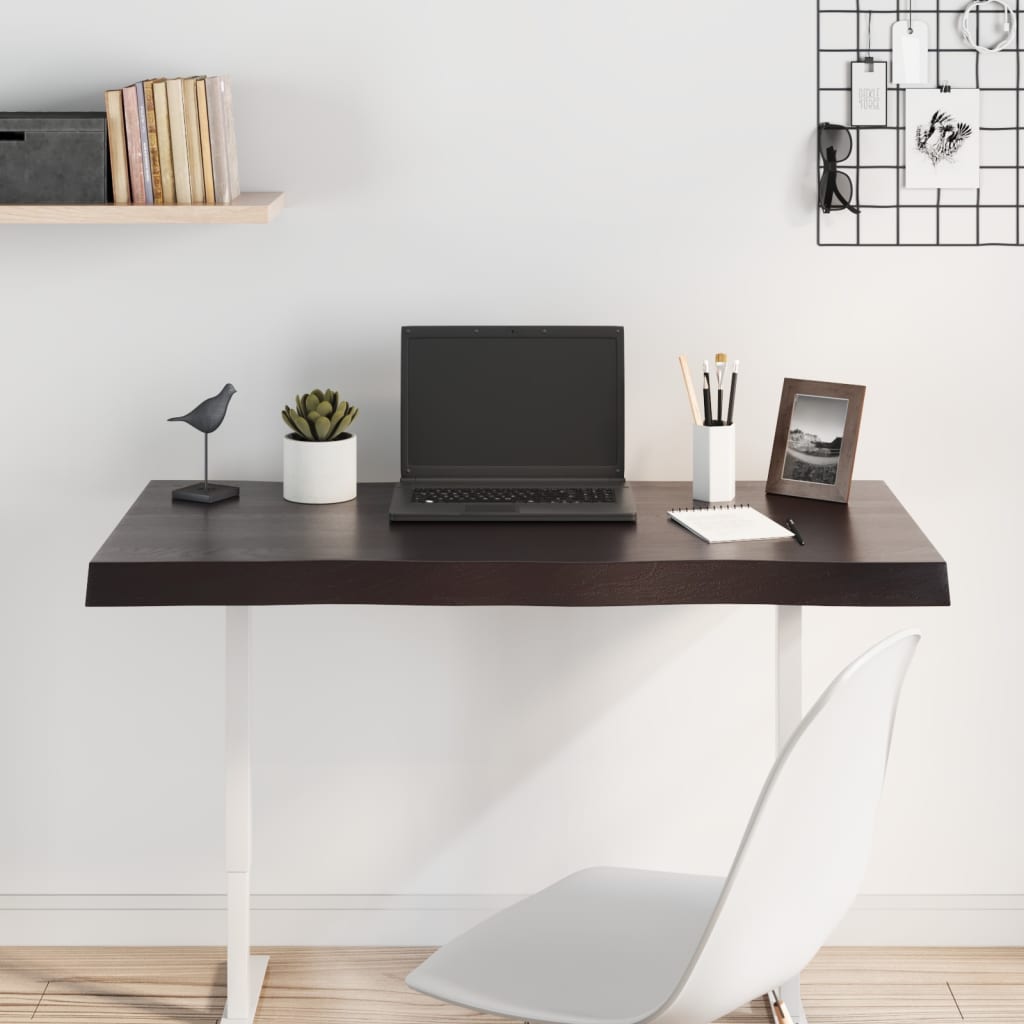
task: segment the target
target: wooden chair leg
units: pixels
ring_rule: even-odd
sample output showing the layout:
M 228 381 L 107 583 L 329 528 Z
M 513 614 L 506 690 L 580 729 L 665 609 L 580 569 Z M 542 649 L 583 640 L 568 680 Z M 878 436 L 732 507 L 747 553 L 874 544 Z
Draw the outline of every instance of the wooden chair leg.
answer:
M 769 1002 L 772 1012 L 774 1024 L 794 1024 L 792 1017 L 780 993 L 776 990 L 772 990 L 768 995 Z

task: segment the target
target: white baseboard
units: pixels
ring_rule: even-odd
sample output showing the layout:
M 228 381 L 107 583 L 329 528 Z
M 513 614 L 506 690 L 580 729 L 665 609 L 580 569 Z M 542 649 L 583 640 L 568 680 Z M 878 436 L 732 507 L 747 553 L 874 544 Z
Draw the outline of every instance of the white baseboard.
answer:
M 254 895 L 252 925 L 254 945 L 377 945 L 430 946 L 442 943 L 519 898 L 509 895 Z M 224 897 L 217 895 L 0 895 L 0 945 L 223 945 L 225 938 Z M 1024 946 L 1024 895 L 862 895 L 830 939 L 829 945 L 960 946 Z
M 252 940 L 254 945 L 439 945 L 519 898 L 505 895 L 263 895 L 252 896 Z M 224 945 L 226 933 L 225 898 L 221 895 L 172 894 L 134 894 L 126 895 L 0 895 L 0 945 Z
M 938 895 L 861 895 L 829 940 L 829 945 L 870 946 L 1024 946 L 1024 894 L 976 895 Z

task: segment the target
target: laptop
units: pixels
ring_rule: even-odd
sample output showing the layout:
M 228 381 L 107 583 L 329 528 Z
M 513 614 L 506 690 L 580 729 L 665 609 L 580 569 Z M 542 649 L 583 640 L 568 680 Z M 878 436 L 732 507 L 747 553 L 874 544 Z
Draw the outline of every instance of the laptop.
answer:
M 624 367 L 622 327 L 403 327 L 402 334 L 401 407 L 401 481 L 396 485 L 389 513 L 391 521 L 636 521 L 636 512 L 628 484 L 624 480 Z

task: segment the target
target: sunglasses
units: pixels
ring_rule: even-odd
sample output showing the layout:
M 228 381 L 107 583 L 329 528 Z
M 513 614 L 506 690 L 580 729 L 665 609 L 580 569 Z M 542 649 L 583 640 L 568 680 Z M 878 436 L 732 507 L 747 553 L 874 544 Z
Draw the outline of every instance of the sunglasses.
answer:
M 838 169 L 838 164 L 848 159 L 852 151 L 852 137 L 848 128 L 827 123 L 821 123 L 818 128 L 818 148 L 824 167 L 819 183 L 819 207 L 823 213 L 829 214 L 835 209 L 845 209 L 854 214 L 860 214 L 859 208 L 853 204 L 854 191 L 853 184 L 848 174 Z

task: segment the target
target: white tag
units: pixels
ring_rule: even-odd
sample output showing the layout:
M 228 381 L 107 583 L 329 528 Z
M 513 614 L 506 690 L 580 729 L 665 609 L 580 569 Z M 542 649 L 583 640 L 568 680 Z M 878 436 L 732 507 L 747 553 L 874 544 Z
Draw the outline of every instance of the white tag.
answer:
M 929 43 L 927 22 L 919 21 L 897 21 L 892 28 L 892 83 L 907 86 L 930 84 L 928 50 Z
M 851 116 L 850 125 L 855 126 L 885 126 L 887 122 L 888 68 L 887 62 L 875 61 L 858 61 L 851 64 Z

